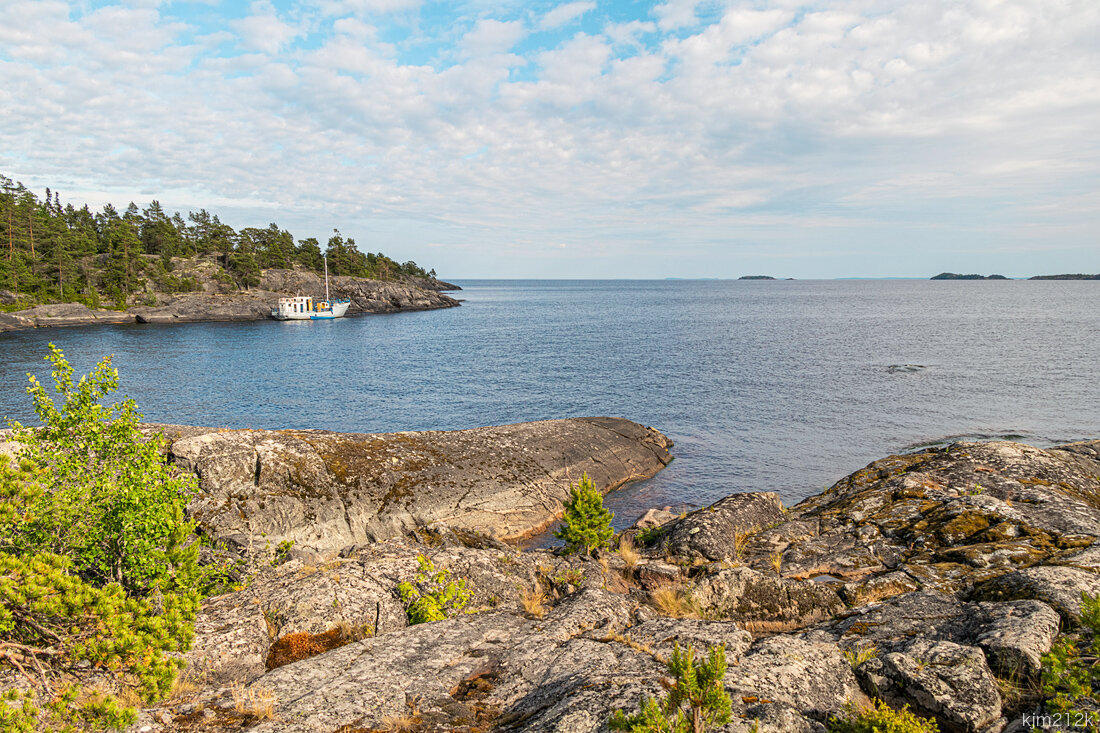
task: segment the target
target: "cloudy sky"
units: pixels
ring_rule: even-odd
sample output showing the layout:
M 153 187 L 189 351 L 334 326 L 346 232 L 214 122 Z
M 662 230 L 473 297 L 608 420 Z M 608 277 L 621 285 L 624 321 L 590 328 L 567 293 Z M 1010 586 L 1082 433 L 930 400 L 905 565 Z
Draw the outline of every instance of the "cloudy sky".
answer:
M 207 208 L 235 227 L 279 223 L 299 237 L 327 238 L 335 226 L 365 249 L 435 268 L 445 277 L 735 277 L 753 272 L 795 277 L 928 276 L 944 270 L 1022 275 L 1100 270 L 1100 3 L 1095 0 L 767 0 L 513 2 L 509 0 L 260 0 L 249 2 L 131 0 L 1 0 L 0 5 L 0 171 L 40 192 L 49 185 L 72 203 L 161 202 L 168 211 Z

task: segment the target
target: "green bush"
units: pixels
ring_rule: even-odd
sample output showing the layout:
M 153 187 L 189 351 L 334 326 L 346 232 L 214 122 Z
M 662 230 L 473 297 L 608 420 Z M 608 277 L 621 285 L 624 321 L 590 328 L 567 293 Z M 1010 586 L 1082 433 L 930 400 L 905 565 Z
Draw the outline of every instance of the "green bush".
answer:
M 851 703 L 847 704 L 843 718 L 830 718 L 827 728 L 830 733 L 938 733 L 938 727 L 935 721 L 915 715 L 905 706 L 900 710 L 896 710 L 880 700 L 876 700 L 873 707 L 859 710 Z
M 450 570 L 443 568 L 436 568 L 432 561 L 424 555 L 419 555 L 417 559 L 419 570 L 413 582 L 401 582 L 396 589 L 405 605 L 406 614 L 410 625 L 441 620 L 459 613 L 465 608 L 472 594 L 465 579 L 452 580 Z
M 56 405 L 44 385 L 31 375 L 29 391 L 42 427 L 28 428 L 13 422 L 16 440 L 22 444 L 21 456 L 44 470 L 38 478 L 42 489 L 31 500 L 23 522 L 0 525 L 0 549 L 21 553 L 50 552 L 71 558 L 75 572 L 96 585 L 117 581 L 132 596 L 171 591 L 191 592 L 199 582 L 197 562 L 198 544 L 188 543 L 195 525 L 184 518 L 184 509 L 197 488 L 194 477 L 172 470 L 163 456 L 164 438 L 160 434 L 147 438 L 138 430 L 140 415 L 132 399 L 106 406 L 99 402 L 118 388 L 118 374 L 107 357 L 74 385 L 73 372 L 62 351 L 50 343 L 49 363 L 60 405 Z
M 638 713 L 628 716 L 618 709 L 609 722 L 609 729 L 631 733 L 702 733 L 707 730 L 725 725 L 731 719 L 731 701 L 722 683 L 726 672 L 725 647 L 721 645 L 711 648 L 706 659 L 696 663 L 692 646 L 682 652 L 677 642 L 667 668 L 672 681 L 668 686 L 670 692 L 662 703 L 653 698 L 645 698 Z
M 1059 638 L 1048 653 L 1042 656 L 1041 687 L 1045 707 L 1065 719 L 1079 721 L 1084 725 L 1100 725 L 1100 714 L 1095 710 L 1100 704 L 1100 667 L 1096 664 L 1100 655 L 1100 594 L 1094 596 L 1082 591 L 1081 624 L 1076 630 Z
M 570 498 L 565 503 L 561 529 L 554 532 L 554 536 L 565 541 L 565 551 L 574 552 L 583 548 L 586 554 L 590 554 L 597 548 L 608 547 L 614 534 L 611 524 L 614 514 L 604 507 L 601 495 L 585 472 L 580 481 L 570 489 Z
M 60 406 L 56 406 L 43 386 L 32 377 L 29 392 L 44 426 L 34 429 L 12 424 L 23 447 L 17 462 L 0 455 L 0 666 L 8 667 L 25 682 L 27 690 L 0 695 L 0 731 L 121 729 L 135 721 L 135 710 L 122 706 L 114 696 L 73 685 L 73 669 L 87 669 L 93 680 L 119 691 L 133 691 L 149 702 L 166 696 L 183 662 L 179 654 L 190 646 L 199 598 L 198 546 L 191 539 L 192 523 L 184 519 L 183 508 L 194 490 L 194 481 L 172 473 L 160 451 L 162 438 L 145 439 L 137 429 L 138 414 L 132 400 L 106 407 L 98 401 L 117 387 L 117 374 L 105 360 L 75 384 L 62 352 L 51 345 L 50 361 Z

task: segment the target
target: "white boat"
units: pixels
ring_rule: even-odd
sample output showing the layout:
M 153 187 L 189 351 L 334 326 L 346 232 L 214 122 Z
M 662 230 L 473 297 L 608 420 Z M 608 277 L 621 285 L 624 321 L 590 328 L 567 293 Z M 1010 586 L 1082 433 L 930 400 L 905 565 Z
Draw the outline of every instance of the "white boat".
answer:
M 325 267 L 325 299 L 315 302 L 311 296 L 297 296 L 279 299 L 277 307 L 272 309 L 271 316 L 279 320 L 326 320 L 339 318 L 344 316 L 350 304 L 350 299 L 332 300 L 329 296 L 329 285 L 326 256 L 324 261 Z
M 271 312 L 272 317 L 279 320 L 319 320 L 339 318 L 344 316 L 350 304 L 350 300 L 322 300 L 314 302 L 312 296 L 297 296 L 279 299 L 277 308 L 273 308 Z

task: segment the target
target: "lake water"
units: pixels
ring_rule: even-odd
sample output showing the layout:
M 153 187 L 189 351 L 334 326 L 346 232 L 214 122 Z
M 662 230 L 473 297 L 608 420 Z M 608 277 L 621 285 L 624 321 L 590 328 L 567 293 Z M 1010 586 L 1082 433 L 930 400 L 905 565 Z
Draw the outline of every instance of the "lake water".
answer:
M 463 307 L 440 311 L 349 318 L 326 323 L 278 322 L 111 326 L 0 333 L 0 416 L 32 422 L 25 373 L 49 377 L 43 359 L 48 341 L 61 346 L 81 374 L 108 353 L 121 372 L 122 392 L 135 398 L 149 421 L 241 428 L 314 428 L 362 432 L 461 428 L 572 416 L 615 415 L 656 427 L 676 441 L 676 460 L 655 478 L 609 496 L 618 527 L 628 524 L 649 506 L 695 507 L 739 491 L 776 490 L 792 504 L 875 459 L 944 439 L 1007 437 L 1041 445 L 1100 436 L 1100 281 L 460 281 Z

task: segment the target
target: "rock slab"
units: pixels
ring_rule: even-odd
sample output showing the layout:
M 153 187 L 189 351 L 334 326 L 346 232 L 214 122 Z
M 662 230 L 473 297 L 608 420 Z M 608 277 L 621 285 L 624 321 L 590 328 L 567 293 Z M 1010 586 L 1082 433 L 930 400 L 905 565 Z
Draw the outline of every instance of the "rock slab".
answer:
M 432 523 L 487 533 L 501 539 L 520 538 L 545 528 L 559 516 L 571 486 L 586 472 L 602 492 L 654 475 L 670 461 L 671 442 L 659 432 L 624 419 L 597 416 L 464 430 L 368 434 L 335 433 L 315 430 L 222 430 L 161 425 L 170 441 L 169 456 L 180 467 L 197 474 L 202 492 L 189 509 L 212 536 L 231 542 L 245 554 L 269 553 L 283 541 L 329 553 L 349 546 L 398 536 Z

